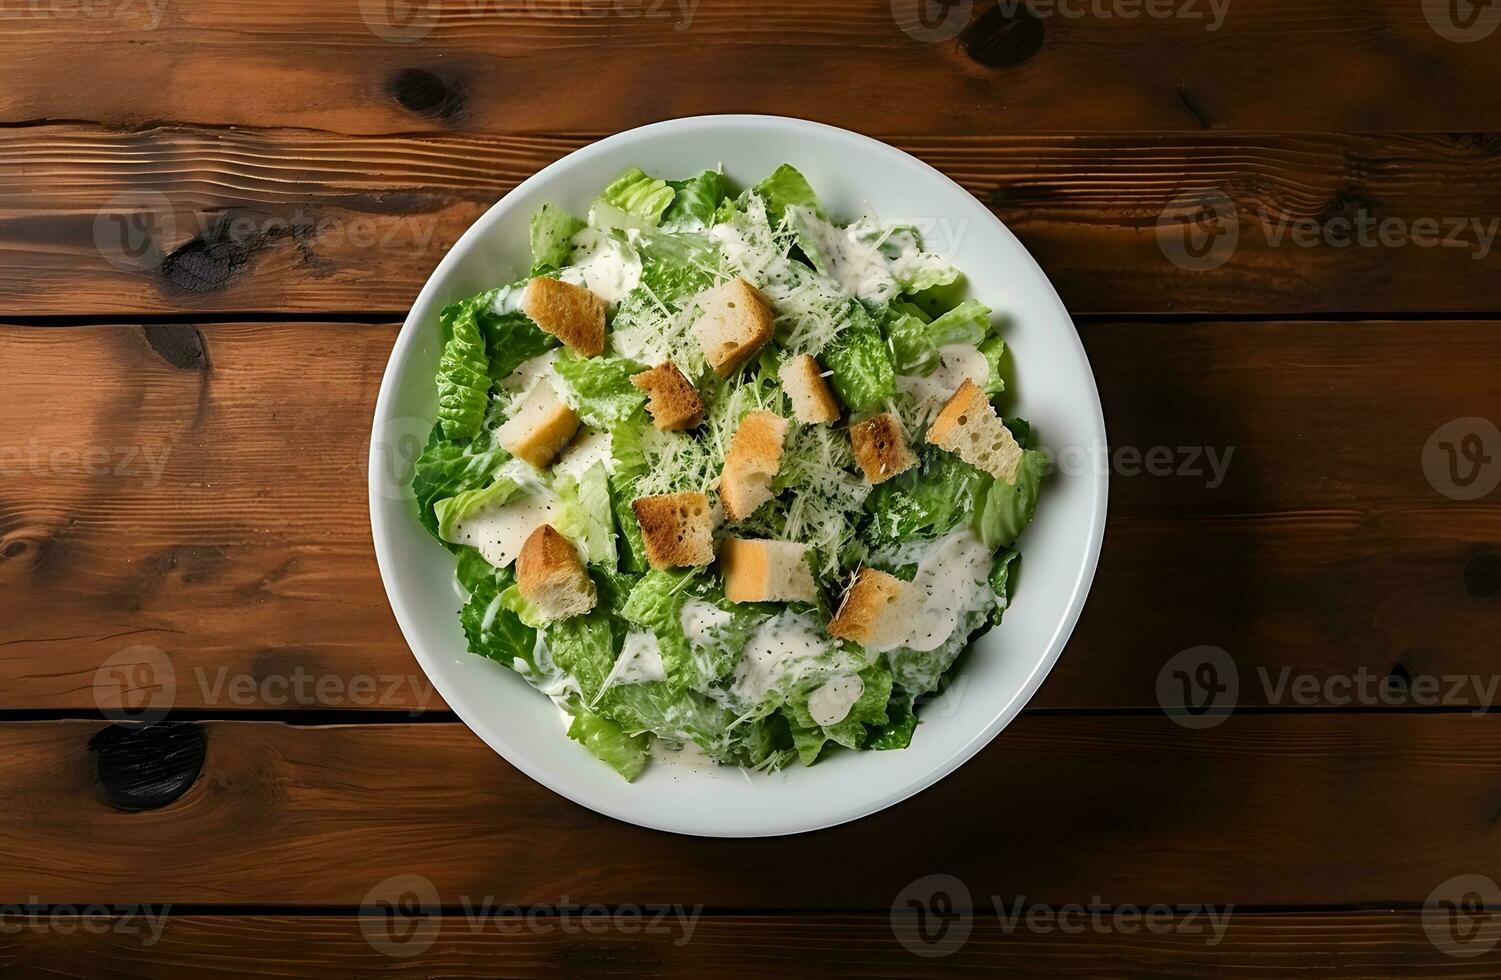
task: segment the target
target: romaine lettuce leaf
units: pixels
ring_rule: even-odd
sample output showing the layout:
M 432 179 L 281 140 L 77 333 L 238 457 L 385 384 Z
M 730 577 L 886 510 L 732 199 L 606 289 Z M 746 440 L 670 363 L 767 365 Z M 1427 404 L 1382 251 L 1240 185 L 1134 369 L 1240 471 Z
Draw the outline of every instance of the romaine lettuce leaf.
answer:
M 491 380 L 486 346 L 472 307 L 463 307 L 445 325 L 445 340 L 436 381 L 438 393 L 438 420 L 446 439 L 472 438 L 480 431 L 487 407 Z
M 605 606 L 597 606 L 591 612 L 558 621 L 546 627 L 542 637 L 556 665 L 575 677 L 586 702 L 593 702 L 610 672 L 624 640 L 624 631 L 618 629 Z
M 648 759 L 649 737 L 639 734 L 628 734 L 615 722 L 585 710 L 578 710 L 567 730 L 568 736 L 584 745 L 592 754 L 613 768 L 628 781 L 634 780 L 644 769 Z
M 598 201 L 634 220 L 628 226 L 656 226 L 674 197 L 674 193 L 665 180 L 651 177 L 637 167 L 631 167 L 602 191 Z M 616 221 L 605 221 L 610 225 L 617 225 Z
M 919 465 L 875 487 L 865 503 L 871 519 L 864 529 L 864 537 L 873 548 L 890 547 L 913 538 L 937 537 L 977 517 L 984 500 L 991 477 L 953 454 L 926 444 L 919 449 Z
M 545 204 L 533 216 L 530 223 L 530 244 L 534 270 L 563 267 L 570 261 L 572 251 L 571 238 L 586 227 L 586 223 L 552 204 Z
M 828 369 L 836 392 L 845 405 L 858 412 L 876 410 L 896 394 L 895 371 L 887 345 L 879 329 L 860 303 L 852 300 L 849 307 L 849 321 L 820 356 Z
M 999 336 L 992 336 L 979 345 L 979 352 L 985 357 L 988 368 L 987 380 L 983 389 L 988 398 L 993 398 L 1004 391 L 1006 387 L 1004 372 L 1005 343 Z
M 820 217 L 825 216 L 816 195 L 804 176 L 789 164 L 782 164 L 770 175 L 754 187 L 751 192 L 761 197 L 766 203 L 768 216 L 773 226 L 781 222 L 788 207 L 795 206 L 808 208 Z
M 882 321 L 886 337 L 893 356 L 893 365 L 896 373 L 908 375 L 928 375 L 939 365 L 939 356 L 926 322 L 897 304 L 893 304 L 885 310 Z
M 981 509 L 976 515 L 975 528 L 985 546 L 992 549 L 1013 544 L 1034 516 L 1042 477 L 1048 465 L 1047 455 L 1039 450 L 1029 449 L 1024 452 L 1018 471 L 1015 486 L 990 478 Z
M 887 722 L 869 728 L 865 748 L 872 750 L 890 750 L 906 748 L 910 743 L 918 723 L 918 720 L 910 705 L 910 698 L 902 696 L 891 699 L 887 707 Z
M 493 442 L 491 433 L 483 431 L 472 440 L 452 441 L 443 438 L 441 424 L 435 424 L 424 450 L 413 466 L 412 489 L 418 505 L 420 522 L 434 537 L 441 537 L 434 505 L 440 500 L 489 485 L 497 469 L 510 458 L 509 453 Z
M 562 502 L 561 510 L 553 521 L 556 529 L 575 544 L 588 564 L 603 566 L 612 571 L 618 567 L 611 502 L 607 473 L 603 464 L 596 462 L 577 479 L 565 474 L 556 481 L 555 489 Z
M 644 366 L 629 359 L 610 356 L 583 358 L 569 354 L 558 358 L 553 369 L 565 388 L 559 394 L 586 424 L 594 428 L 608 431 L 625 422 L 644 407 L 647 394 L 630 383 L 630 376 L 645 370 Z
M 536 631 L 522 623 L 518 617 L 502 603 L 501 595 L 513 585 L 514 577 L 510 569 L 498 569 L 486 562 L 474 548 L 465 548 L 459 553 L 458 578 L 471 594 L 459 614 L 470 652 L 496 661 L 512 669 L 518 669 L 517 662 L 521 662 L 521 672 L 533 678 L 537 674 L 536 647 Z
M 1014 547 L 1001 552 L 995 557 L 989 579 L 991 586 L 997 596 L 997 605 L 991 616 L 992 625 L 997 625 L 1001 622 L 1005 609 L 1009 604 L 1012 586 L 1012 580 L 1020 554 Z
M 675 196 L 663 216 L 662 221 L 664 226 L 692 230 L 697 230 L 711 225 L 720 204 L 730 196 L 729 182 L 721 172 L 709 170 L 687 180 L 667 181 L 667 185 L 675 191 Z
M 800 758 L 805 765 L 811 765 L 818 757 L 825 743 L 830 740 L 852 749 L 864 748 L 870 725 L 880 726 L 887 722 L 887 707 L 893 684 L 891 674 L 882 664 L 876 662 L 858 673 L 863 690 L 843 720 L 828 726 L 819 726 L 809 711 L 808 700 L 823 684 L 814 686 L 789 703 L 784 711 L 788 716 Z M 824 678 L 825 683 L 832 679 Z
M 991 332 L 990 308 L 974 299 L 968 299 L 934 319 L 928 326 L 930 338 L 936 347 L 954 344 L 980 345 Z
M 503 505 L 521 493 L 521 489 L 512 479 L 500 478 L 488 487 L 465 491 L 455 496 L 437 501 L 434 506 L 439 535 L 444 541 L 457 542 L 457 526 L 459 522 L 484 509 Z

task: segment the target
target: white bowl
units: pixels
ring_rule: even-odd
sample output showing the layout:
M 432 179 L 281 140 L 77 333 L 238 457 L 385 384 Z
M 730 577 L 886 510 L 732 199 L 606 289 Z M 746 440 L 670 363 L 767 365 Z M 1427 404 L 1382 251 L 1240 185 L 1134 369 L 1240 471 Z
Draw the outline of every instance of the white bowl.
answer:
M 899 150 L 848 131 L 790 118 L 734 115 L 687 118 L 642 127 L 594 143 L 541 170 L 498 202 L 461 237 L 424 286 L 396 341 L 377 401 L 370 457 L 370 502 L 374 542 L 384 584 L 404 636 L 437 690 L 474 732 L 518 769 L 556 792 L 601 813 L 642 826 L 692 835 L 742 837 L 788 834 L 836 825 L 889 807 L 944 777 L 984 747 L 1015 717 L 1044 680 L 1078 618 L 1096 567 L 1106 511 L 1107 474 L 1104 466 L 1058 466 L 1046 481 L 1036 519 L 1023 536 L 1018 592 L 1002 626 L 980 638 L 947 695 L 927 705 L 910 747 L 902 751 L 836 752 L 816 765 L 768 775 L 654 763 L 630 784 L 565 735 L 556 707 L 496 662 L 469 654 L 455 613 L 463 602 L 454 580 L 454 558 L 422 529 L 403 481 L 435 415 L 434 375 L 440 351 L 437 315 L 442 305 L 518 277 L 528 268 L 528 218 L 546 201 L 581 215 L 598 191 L 631 164 L 656 175 L 679 178 L 721 165 L 738 186 L 749 186 L 784 162 L 800 168 L 831 213 L 850 220 L 868 211 L 883 218 L 915 218 L 926 229 L 929 247 L 950 257 L 967 274 L 972 294 L 1009 318 L 1003 334 L 1013 353 L 1017 379 L 1006 413 L 1031 420 L 1045 449 L 1100 452 L 1106 444 L 1102 413 L 1090 365 L 1072 322 L 1047 278 L 1014 236 L 980 203 L 943 174 Z

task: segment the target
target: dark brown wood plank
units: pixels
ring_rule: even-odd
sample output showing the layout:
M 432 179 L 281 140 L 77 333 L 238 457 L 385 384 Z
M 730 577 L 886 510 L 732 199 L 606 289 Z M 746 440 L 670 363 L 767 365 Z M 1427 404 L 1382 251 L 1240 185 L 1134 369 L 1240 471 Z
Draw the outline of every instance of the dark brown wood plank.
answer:
M 7 791 L 0 800 L 0 893 L 46 904 L 85 901 L 358 907 L 392 875 L 416 875 L 430 882 L 441 906 L 482 903 L 655 902 L 733 909 L 889 909 L 913 883 L 935 874 L 955 874 L 978 902 L 1149 904 L 1417 907 L 1456 874 L 1493 873 L 1501 854 L 1493 822 L 1501 771 L 1501 723 L 1495 716 L 1315 713 L 1298 715 L 1236 715 L 1218 727 L 1192 732 L 1160 716 L 1022 717 L 959 771 L 904 804 L 840 828 L 767 841 L 668 837 L 607 819 L 555 795 L 514 770 L 459 723 L 299 727 L 260 722 L 207 722 L 203 771 L 178 799 L 158 809 L 124 813 L 107 802 L 89 744 L 101 727 L 88 721 L 0 724 L 0 766 Z
M 1328 311 L 1489 311 L 1501 309 L 1495 248 L 1501 233 L 1501 144 L 1493 137 L 1198 134 L 1130 136 L 895 136 L 896 142 L 959 181 L 1021 236 L 1075 313 L 1215 312 L 1292 315 Z M 172 127 L 124 133 L 90 126 L 59 125 L 0 130 L 0 291 L 12 316 L 241 311 L 312 313 L 405 310 L 450 245 L 489 205 L 525 177 L 592 138 L 588 136 L 433 136 L 352 138 L 290 129 L 268 132 Z M 1174 221 L 1205 202 L 1223 209 L 1222 220 L 1204 218 L 1221 243 L 1205 263 L 1184 259 L 1184 229 Z M 935 216 L 959 235 L 964 216 Z
M 1126 919 L 1119 929 L 1107 911 L 1099 928 L 1086 915 L 1067 923 L 1077 933 L 1065 933 L 1053 925 L 1008 927 L 990 915 L 973 917 L 962 942 L 957 929 L 922 952 L 942 951 L 944 956 L 919 956 L 900 942 L 889 917 L 881 914 L 704 915 L 685 928 L 670 919 L 648 930 L 641 917 L 631 914 L 568 923 L 541 919 L 531 928 L 511 918 L 412 915 L 410 934 L 393 932 L 408 920 L 341 916 L 170 916 L 156 934 L 145 919 L 61 917 L 57 926 L 0 937 L 0 965 L 15 976 L 171 978 L 241 977 L 251 968 L 264 975 L 321 980 L 331 974 L 399 978 L 508 976 L 518 978 L 650 976 L 692 978 L 992 976 L 1015 972 L 1027 975 L 1116 977 L 1140 975 L 1217 978 L 1229 976 L 1486 976 L 1498 969 L 1496 952 L 1460 960 L 1441 952 L 1429 939 L 1420 912 L 1231 913 L 1218 937 L 1203 920 L 1177 915 L 1151 930 Z
M 1457 43 L 1439 5 L 1434 29 L 1420 4 L 1396 0 L 1235 0 L 1234 4 L 1176 1 L 1167 4 L 945 3 L 923 24 L 917 0 L 748 3 L 744 0 L 447 0 L 405 6 L 347 0 L 279 0 L 251 5 L 222 0 L 179 6 L 143 1 L 108 9 L 113 16 L 14 15 L 0 29 L 0 62 L 11 68 L 0 102 L 2 120 L 79 119 L 126 126 L 162 119 L 217 125 L 305 127 L 364 134 L 444 128 L 489 131 L 611 131 L 666 117 L 728 111 L 795 113 L 873 133 L 1195 130 L 1218 127 L 1346 131 L 1488 131 L 1501 129 L 1501 107 L 1474 94 L 1494 91 L 1499 79 L 1493 42 Z M 1474 31 L 1495 30 L 1487 14 Z
M 129 647 L 154 646 L 171 662 L 178 708 L 440 707 L 391 618 L 370 549 L 364 461 L 375 392 L 394 334 L 391 326 L 224 324 L 203 327 L 7 328 L 0 332 L 0 363 L 19 365 L 0 394 L 11 435 L 0 437 L 0 707 L 96 709 L 96 681 L 112 692 L 130 672 L 98 674 L 107 661 L 141 663 Z M 1240 705 L 1329 706 L 1325 682 L 1340 677 L 1479 678 L 1442 703 L 1479 707 L 1491 678 L 1501 561 L 1501 503 L 1496 492 L 1472 501 L 1450 499 L 1426 477 L 1421 455 L 1435 432 L 1458 417 L 1494 417 L 1494 370 L 1501 338 L 1494 323 L 1097 324 L 1082 329 L 1100 383 L 1115 459 L 1107 540 L 1095 586 L 1073 639 L 1035 707 L 1156 707 L 1158 671 L 1180 650 L 1208 644 L 1226 649 L 1239 665 Z M 1283 672 L 1314 677 L 1321 691 L 1309 702 L 1276 685 Z

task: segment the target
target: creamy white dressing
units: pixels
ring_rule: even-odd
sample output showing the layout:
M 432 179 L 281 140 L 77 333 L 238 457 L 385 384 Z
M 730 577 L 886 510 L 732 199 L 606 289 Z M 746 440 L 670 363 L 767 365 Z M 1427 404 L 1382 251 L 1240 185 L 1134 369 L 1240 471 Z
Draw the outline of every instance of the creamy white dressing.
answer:
M 635 249 L 618 237 L 595 228 L 584 228 L 572 238 L 572 264 L 558 273 L 561 280 L 587 288 L 609 304 L 616 304 L 640 284 L 643 264 Z
M 614 684 L 633 684 L 662 681 L 666 679 L 666 672 L 661 658 L 660 647 L 656 636 L 650 630 L 633 630 L 626 635 L 621 652 L 604 686 L 608 687 Z
M 524 284 L 519 286 L 508 286 L 500 288 L 492 301 L 491 306 L 492 311 L 498 315 L 506 315 L 519 311 L 522 297 L 525 288 Z
M 718 771 L 718 766 L 704 749 L 692 741 L 686 741 L 675 748 L 659 738 L 653 738 L 649 750 L 652 760 L 662 763 L 697 770 Z
M 554 367 L 560 354 L 560 348 L 555 348 L 543 354 L 524 361 L 515 367 L 510 374 L 497 384 L 500 389 L 518 400 L 523 399 L 535 389 L 539 383 L 546 379 L 550 385 L 555 375 Z
M 835 725 L 845 720 L 864 692 L 864 680 L 859 675 L 846 675 L 831 679 L 813 692 L 809 697 L 808 710 L 813 720 L 821 726 Z
M 502 505 L 483 508 L 456 523 L 454 542 L 474 546 L 489 563 L 498 567 L 506 567 L 514 561 L 527 537 L 541 524 L 553 522 L 561 509 L 561 501 L 549 492 L 525 496 Z
M 803 676 L 814 666 L 819 657 L 831 649 L 830 644 L 818 635 L 814 621 L 804 614 L 783 612 L 762 623 L 751 635 L 735 668 L 731 691 L 749 703 L 758 703 L 771 691 Z
M 712 645 L 715 641 L 715 634 L 726 627 L 733 619 L 733 615 L 704 600 L 690 599 L 684 603 L 679 616 L 680 622 L 687 638 L 692 645 L 701 647 Z
M 949 639 L 964 616 L 994 601 L 994 594 L 988 583 L 993 554 L 970 529 L 964 528 L 934 542 L 921 559 L 913 581 L 905 585 L 896 601 L 886 608 L 879 633 L 889 633 L 894 639 L 885 645 L 866 647 L 873 653 L 900 648 L 926 652 L 937 649 Z
M 938 348 L 939 364 L 930 375 L 898 375 L 897 380 L 898 391 L 915 399 L 920 416 L 925 416 L 939 409 L 967 378 L 982 387 L 989 381 L 990 369 L 988 361 L 974 344 L 951 344 Z
M 582 479 L 584 473 L 597 463 L 604 465 L 606 473 L 613 473 L 615 466 L 612 450 L 611 436 L 605 432 L 582 428 L 580 433 L 564 450 L 552 467 L 553 473 L 570 475 L 576 480 Z
M 824 271 L 840 285 L 841 289 L 867 303 L 876 304 L 887 302 L 900 291 L 886 257 L 868 235 L 861 235 L 856 225 L 844 230 L 805 211 L 803 217 L 805 232 L 810 235 L 826 266 Z

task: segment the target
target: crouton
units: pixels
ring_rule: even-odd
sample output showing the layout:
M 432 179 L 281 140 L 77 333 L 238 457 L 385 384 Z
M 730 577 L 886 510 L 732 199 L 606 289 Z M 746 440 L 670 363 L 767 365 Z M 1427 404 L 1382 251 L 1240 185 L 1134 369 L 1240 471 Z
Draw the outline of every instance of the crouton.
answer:
M 648 409 L 657 430 L 686 430 L 697 426 L 704 418 L 704 406 L 698 392 L 670 359 L 649 370 L 631 376 L 630 381 L 636 387 L 649 393 Z
M 811 424 L 835 422 L 840 418 L 840 408 L 822 374 L 821 367 L 812 356 L 804 354 L 791 358 L 780 367 L 779 374 L 783 388 L 791 401 L 793 414 L 799 422 Z
M 916 465 L 917 459 L 908 446 L 899 422 L 890 412 L 885 412 L 850 426 L 849 432 L 853 450 L 858 463 L 872 484 L 881 484 Z
M 575 434 L 579 426 L 579 418 L 557 395 L 550 383 L 544 380 L 538 383 L 522 403 L 513 417 L 501 425 L 497 431 L 497 439 L 506 450 L 538 469 L 546 468 Z
M 744 521 L 773 496 L 771 481 L 780 468 L 784 440 L 790 423 L 769 411 L 752 411 L 742 419 L 726 453 L 719 489 L 726 516 L 730 522 Z
M 773 315 L 759 291 L 743 278 L 737 278 L 702 292 L 694 299 L 703 312 L 692 328 L 706 358 L 716 373 L 722 377 L 729 377 L 743 365 L 773 336 Z
M 604 352 L 605 304 L 601 298 L 586 288 L 547 277 L 535 277 L 527 283 L 520 301 L 520 309 L 544 331 L 556 337 L 581 356 L 594 357 Z
M 954 453 L 962 459 L 1007 484 L 1014 485 L 1024 451 L 990 404 L 983 391 L 972 380 L 966 379 L 949 399 L 931 425 L 926 436 L 927 442 Z
M 632 502 L 632 509 L 640 526 L 649 562 L 654 568 L 709 565 L 713 560 L 712 523 L 709 501 L 703 493 L 685 492 L 640 498 Z
M 829 635 L 846 639 L 872 650 L 891 648 L 899 644 L 905 635 L 906 627 L 899 612 L 901 597 L 909 585 L 898 577 L 865 566 L 860 571 L 828 627 Z
M 589 612 L 597 603 L 597 591 L 572 544 L 550 524 L 545 523 L 538 526 L 527 538 L 516 561 L 517 588 L 523 598 L 536 608 L 546 623 Z
M 819 595 L 807 559 L 808 545 L 794 542 L 758 539 L 727 538 L 721 545 L 719 559 L 726 597 L 732 602 L 797 601 L 816 602 Z

